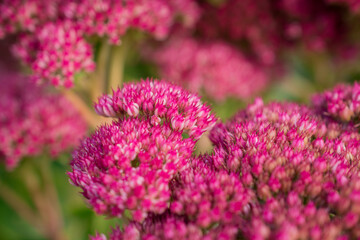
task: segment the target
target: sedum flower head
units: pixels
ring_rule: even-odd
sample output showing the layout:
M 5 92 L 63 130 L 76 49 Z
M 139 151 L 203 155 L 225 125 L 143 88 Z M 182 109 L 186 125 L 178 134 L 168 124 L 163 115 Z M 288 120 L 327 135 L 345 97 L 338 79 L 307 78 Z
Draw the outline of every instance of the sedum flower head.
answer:
M 187 166 L 187 160 L 191 155 L 195 143 L 190 138 L 183 139 L 181 132 L 175 131 L 167 124 L 154 125 L 145 119 L 129 118 L 100 127 L 91 137 L 84 140 L 79 149 L 73 153 L 72 170 L 69 175 L 73 184 L 82 188 L 84 196 L 99 214 L 107 214 L 113 216 L 121 216 L 125 210 L 130 210 L 135 221 L 142 221 L 149 212 L 156 213 L 161 213 L 166 210 L 170 197 L 169 181 L 179 172 Z
M 187 159 L 187 165 L 176 173 L 169 182 L 169 199 L 162 213 L 150 212 L 142 222 L 132 221 L 122 229 L 115 228 L 110 235 L 110 240 L 135 239 L 280 239 L 356 239 L 360 237 L 360 186 L 359 182 L 360 156 L 360 135 L 355 127 L 351 124 L 340 123 L 325 115 L 319 113 L 318 109 L 291 103 L 271 103 L 265 106 L 261 99 L 256 99 L 254 103 L 241 111 L 226 123 L 218 123 L 211 131 L 210 138 L 214 145 L 214 152 L 198 157 L 193 156 Z M 106 235 L 97 235 L 94 239 L 106 240 Z
M 190 38 L 181 38 L 179 39 L 174 39 L 154 52 L 151 57 L 159 67 L 163 77 L 183 86 L 188 89 L 195 92 L 200 92 L 203 90 L 205 94 L 217 100 L 223 100 L 227 97 L 248 98 L 264 88 L 268 79 L 261 68 L 257 66 L 244 56 L 235 48 L 230 45 L 220 41 L 208 42 L 204 42 Z
M 29 156 L 33 156 L 48 152 L 52 155 L 56 155 L 68 149 L 77 145 L 79 140 L 85 133 L 87 129 L 85 122 L 67 100 L 59 95 L 46 93 L 45 89 L 34 85 L 27 79 L 16 75 L 18 74 L 2 72 L 0 93 L 0 107 L 2 110 L 0 114 L 0 159 L 4 158 L 7 169 L 13 169 L 23 157 Z
M 259 98 L 251 105 L 237 115 L 228 123 L 220 124 L 213 129 L 211 138 L 215 145 L 215 151 L 212 158 L 213 164 L 216 168 L 239 174 L 239 178 L 246 187 L 254 192 L 255 198 L 251 199 L 249 211 L 242 216 L 243 220 L 239 226 L 239 232 L 247 239 L 336 239 L 344 236 L 348 239 L 359 238 L 357 229 L 360 223 L 358 220 L 360 212 L 354 211 L 358 203 L 352 194 L 356 194 L 358 186 L 353 185 L 358 179 L 360 157 L 359 152 L 360 136 L 356 129 L 350 126 L 339 124 L 325 117 L 318 116 L 316 111 L 308 107 L 287 103 L 273 103 L 265 106 Z M 349 200 L 339 197 L 345 193 Z M 349 218 L 349 222 L 345 223 L 344 218 Z M 341 211 L 334 209 L 344 207 Z
M 42 82 L 46 80 L 56 86 L 72 87 L 75 75 L 80 72 L 92 72 L 95 68 L 95 64 L 93 60 L 92 46 L 86 42 L 82 35 L 81 30 L 73 26 L 68 20 L 67 22 L 49 23 L 43 26 L 37 35 L 24 35 L 19 38 L 18 42 L 14 45 L 13 52 L 16 56 L 31 66 L 34 73 L 33 79 L 38 83 Z
M 329 115 L 335 119 L 345 122 L 353 121 L 357 122 L 359 121 L 360 105 L 360 86 L 357 82 L 353 85 L 337 85 L 334 89 L 326 91 L 323 93 L 315 95 L 312 102 L 314 106 L 320 113 L 325 115 Z
M 0 39 L 14 34 L 16 43 L 14 47 L 15 55 L 32 68 L 34 77 L 50 82 L 55 85 L 72 86 L 76 73 L 85 72 L 91 72 L 94 68 L 92 48 L 86 39 L 97 37 L 105 37 L 113 44 L 121 44 L 121 39 L 129 29 L 137 29 L 148 33 L 158 39 L 163 39 L 168 36 L 177 18 L 182 16 L 182 22 L 189 27 L 193 25 L 200 14 L 200 10 L 194 0 L 154 0 L 150 1 L 144 0 L 128 0 L 124 1 L 110 0 L 57 0 L 53 1 L 39 0 L 30 0 L 26 1 L 18 0 L 5 0 L 0 3 Z
M 141 222 L 151 213 L 162 214 L 168 207 L 171 199 L 170 182 L 179 172 L 187 168 L 197 139 L 215 124 L 216 119 L 207 106 L 203 104 L 197 96 L 189 93 L 178 87 L 165 82 L 147 80 L 139 83 L 129 84 L 113 92 L 113 95 L 104 95 L 95 106 L 97 113 L 106 116 L 118 118 L 118 120 L 109 125 L 102 126 L 90 137 L 84 140 L 80 148 L 73 154 L 72 169 L 69 175 L 73 184 L 82 188 L 83 194 L 98 213 L 121 217 L 126 209 L 131 212 L 133 221 Z M 186 138 L 185 133 L 189 133 L 190 138 Z
M 132 222 L 123 229 L 115 228 L 109 236 L 109 240 L 116 240 L 129 239 L 133 240 L 146 239 L 193 239 L 197 240 L 204 239 L 235 239 L 237 232 L 237 223 L 240 219 L 240 215 L 246 208 L 250 196 L 236 176 L 223 171 L 217 172 L 212 168 L 206 164 L 206 156 L 199 159 L 192 159 L 189 167 L 182 171 L 171 183 L 172 200 L 169 209 L 164 213 L 160 215 L 156 214 L 149 215 L 143 223 Z M 106 239 L 105 235 L 99 235 L 93 240 L 100 239 L 99 236 Z
M 192 138 L 196 140 L 205 132 L 213 127 L 216 121 L 216 117 L 211 112 L 210 108 L 201 102 L 199 97 L 184 90 L 180 87 L 164 81 L 148 80 L 143 80 L 139 83 L 129 84 L 125 84 L 123 88 L 114 90 L 112 95 L 103 95 L 95 105 L 96 112 L 100 115 L 108 117 L 123 118 L 124 116 L 137 117 L 144 116 L 150 120 L 153 125 L 165 123 L 169 124 L 173 130 L 187 133 Z

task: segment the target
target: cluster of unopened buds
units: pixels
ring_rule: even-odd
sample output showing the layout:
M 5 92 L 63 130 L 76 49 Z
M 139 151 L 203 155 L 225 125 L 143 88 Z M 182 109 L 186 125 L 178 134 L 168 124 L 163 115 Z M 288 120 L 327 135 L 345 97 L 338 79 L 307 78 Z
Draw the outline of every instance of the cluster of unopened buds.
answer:
M 101 126 L 90 138 L 84 140 L 81 147 L 73 154 L 72 169 L 69 175 L 73 184 L 82 188 L 84 196 L 99 214 L 127 218 L 126 225 L 114 228 L 109 236 L 109 240 L 132 239 L 323 239 L 355 239 L 360 237 L 360 186 L 359 182 L 360 154 L 360 135 L 355 125 L 341 123 L 329 116 L 320 112 L 317 107 L 300 105 L 292 103 L 272 103 L 265 105 L 260 98 L 225 123 L 218 123 L 214 126 L 216 119 L 198 97 L 166 82 L 146 80 L 140 83 L 126 85 L 111 95 L 104 95 L 95 106 L 97 113 L 117 119 L 110 125 Z M 214 152 L 198 156 L 194 154 L 195 143 L 204 132 L 211 129 L 210 139 L 214 147 Z M 91 239 L 104 240 L 108 238 L 103 234 L 98 234 Z M 348 91 L 355 91 L 358 85 L 348 86 Z
M 0 39 L 7 37 L 15 36 L 14 54 L 31 67 L 34 77 L 39 81 L 49 81 L 53 84 L 68 87 L 72 86 L 77 73 L 94 71 L 94 67 L 92 47 L 88 41 L 92 37 L 106 37 L 111 44 L 121 44 L 121 39 L 129 29 L 138 29 L 151 34 L 158 39 L 163 39 L 168 35 L 177 17 L 182 16 L 182 21 L 186 27 L 193 25 L 199 16 L 199 10 L 195 1 L 191 0 L 182 1 L 176 0 L 156 0 L 152 1 L 138 0 L 115 1 L 111 0 L 83 0 L 79 1 L 61 0 L 52 1 L 40 0 L 23 1 L 19 0 L 5 0 L 0 3 Z
M 69 175 L 74 184 L 83 188 L 83 193 L 97 212 L 117 216 L 123 215 L 125 210 L 131 211 L 133 221 L 142 222 L 151 213 L 161 214 L 167 209 L 171 198 L 170 182 L 181 171 L 187 168 L 189 159 L 191 158 L 195 143 L 201 135 L 215 124 L 216 119 L 211 113 L 209 108 L 201 102 L 198 96 L 189 93 L 178 87 L 165 82 L 147 80 L 137 84 L 129 84 L 120 89 L 114 91 L 113 95 L 104 95 L 95 106 L 96 110 L 99 114 L 117 119 L 110 125 L 102 126 L 90 138 L 85 140 L 79 150 L 74 153 L 72 162 L 73 170 Z
M 332 117 L 341 121 L 347 122 L 351 121 L 356 123 L 359 121 L 360 105 L 360 86 L 357 82 L 353 86 L 349 85 L 340 85 L 336 86 L 333 90 L 329 91 L 325 91 L 324 93 L 313 96 L 313 104 L 318 110 L 321 114 L 328 115 Z

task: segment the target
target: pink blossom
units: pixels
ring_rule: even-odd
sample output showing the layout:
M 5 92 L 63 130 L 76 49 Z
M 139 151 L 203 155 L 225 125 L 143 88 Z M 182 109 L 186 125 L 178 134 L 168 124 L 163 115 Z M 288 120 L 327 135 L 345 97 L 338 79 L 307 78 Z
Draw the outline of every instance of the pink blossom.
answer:
M 219 124 L 212 129 L 211 138 L 215 145 L 214 153 L 210 161 L 215 168 L 239 174 L 239 178 L 244 185 L 253 190 L 256 197 L 250 201 L 250 210 L 241 216 L 243 220 L 239 225 L 239 230 L 246 239 L 335 239 L 344 235 L 353 238 L 358 238 L 359 214 L 356 209 L 358 199 L 358 176 L 360 135 L 357 130 L 350 125 L 344 125 L 337 123 L 330 119 L 317 114 L 316 110 L 300 105 L 288 103 L 272 103 L 266 106 L 258 98 L 254 104 L 241 111 L 231 120 L 224 124 Z
M 117 117 L 121 118 L 125 116 L 137 117 L 143 115 L 151 119 L 152 123 L 159 124 L 162 122 L 168 123 L 174 131 L 186 132 L 191 137 L 197 140 L 202 134 L 213 127 L 216 121 L 216 117 L 211 112 L 209 107 L 201 102 L 199 97 L 184 90 L 180 87 L 163 81 L 154 81 L 148 79 L 140 83 L 130 84 L 125 84 L 122 89 L 114 90 L 112 95 L 105 95 L 101 97 L 95 107 L 96 112 L 100 115 L 108 117 Z
M 170 197 L 169 182 L 178 172 L 187 167 L 187 159 L 191 157 L 194 141 L 189 138 L 183 139 L 181 132 L 172 130 L 168 123 L 155 126 L 145 119 L 128 118 L 100 127 L 91 137 L 84 140 L 80 148 L 73 153 L 72 170 L 69 175 L 73 184 L 82 188 L 84 196 L 94 208 L 97 213 L 120 217 L 126 209 L 132 213 L 132 220 L 142 222 L 150 212 L 159 214 L 166 210 Z
M 33 77 L 38 83 L 46 80 L 50 81 L 52 85 L 59 86 L 71 87 L 76 74 L 80 72 L 90 72 L 94 70 L 95 64 L 93 61 L 92 48 L 85 40 L 82 36 L 81 30 L 74 28 L 70 22 L 64 22 L 62 23 L 50 23 L 46 25 L 39 31 L 37 35 L 25 35 L 21 37 L 13 49 L 14 54 L 25 62 L 30 65 L 34 73 Z
M 59 95 L 47 93 L 45 88 L 41 88 L 32 84 L 28 79 L 20 77 L 16 74 L 2 71 L 0 80 L 1 84 L 0 93 L 0 106 L 2 110 L 0 114 L 0 154 L 5 158 L 5 164 L 8 169 L 13 169 L 23 157 L 30 156 L 35 156 L 47 152 L 54 156 L 64 151 L 77 145 L 87 130 L 87 126 L 79 114 L 71 105 L 67 100 Z
M 83 72 L 91 72 L 94 68 L 92 48 L 86 39 L 90 37 L 105 37 L 113 44 L 121 44 L 121 40 L 128 30 L 134 28 L 149 33 L 157 39 L 163 39 L 168 36 L 178 16 L 187 15 L 182 18 L 185 25 L 191 27 L 200 16 L 200 10 L 194 0 L 181 1 L 177 0 L 156 0 L 152 1 L 138 0 L 117 1 L 113 0 L 47 1 L 43 0 L 15 1 L 6 0 L 0 3 L 0 39 L 12 35 L 16 35 L 15 54 L 33 69 L 35 78 L 50 82 L 55 85 L 60 85 L 68 87 L 72 86 L 75 78 L 75 74 Z
M 150 58 L 159 66 L 161 74 L 164 78 L 181 85 L 194 92 L 200 92 L 203 90 L 205 94 L 217 100 L 223 100 L 227 97 L 248 98 L 257 93 L 264 88 L 268 80 L 263 70 L 244 56 L 235 48 L 225 42 L 217 41 L 212 42 L 200 41 L 190 38 L 176 38 L 166 44 L 150 54 Z
M 171 240 L 191 240 L 189 239 L 199 240 L 204 239 L 202 234 L 201 229 L 192 224 L 187 224 L 183 219 L 169 215 L 170 214 L 164 214 L 161 216 L 157 216 L 147 219 L 141 226 L 137 223 L 131 223 L 125 227 L 123 231 L 118 228 L 114 229 L 109 236 L 109 240 L 138 240 L 142 239 L 147 240 L 164 239 Z M 90 238 L 93 240 L 101 240 L 96 238 Z
M 218 123 L 213 129 L 210 136 L 215 148 L 212 154 L 189 159 L 187 167 L 179 171 L 170 183 L 171 196 L 167 210 L 161 214 L 149 214 L 142 223 L 132 222 L 122 230 L 116 228 L 110 235 L 110 240 L 131 239 L 236 239 L 240 237 L 246 239 L 355 239 L 360 237 L 360 186 L 358 177 L 360 136 L 356 128 L 350 125 L 340 124 L 325 116 L 319 115 L 316 110 L 305 106 L 289 103 L 271 103 L 265 106 L 261 99 L 257 99 L 254 103 L 238 113 L 234 118 L 225 123 Z
M 329 115 L 336 119 L 346 122 L 352 121 L 359 122 L 360 104 L 360 86 L 357 82 L 353 85 L 338 85 L 334 88 L 332 90 L 328 90 L 323 93 L 315 95 L 313 98 L 313 105 L 317 108 L 320 113 L 325 115 Z

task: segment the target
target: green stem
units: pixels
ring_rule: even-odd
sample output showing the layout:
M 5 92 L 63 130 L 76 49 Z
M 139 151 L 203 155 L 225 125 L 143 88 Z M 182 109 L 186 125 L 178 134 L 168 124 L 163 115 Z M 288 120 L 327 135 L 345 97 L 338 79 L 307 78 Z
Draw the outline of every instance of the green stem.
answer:
M 104 39 L 101 44 L 100 49 L 99 55 L 98 55 L 96 63 L 96 70 L 92 77 L 93 82 L 91 91 L 92 99 L 93 101 L 97 101 L 98 97 L 100 97 L 106 91 L 106 87 L 107 71 L 110 53 L 110 46 L 107 39 Z
M 39 168 L 43 177 L 44 189 L 43 195 L 48 207 L 48 218 L 51 231 L 52 238 L 58 240 L 63 240 L 67 239 L 65 234 L 63 231 L 63 218 L 57 192 L 57 189 L 53 180 L 52 171 L 50 164 L 51 159 L 46 158 L 42 157 Z
M 42 233 L 44 232 L 44 229 L 40 219 L 38 215 L 22 198 L 18 196 L 18 194 L 6 185 L 1 182 L 0 183 L 0 196 L 20 217 L 37 229 Z
M 67 240 L 63 231 L 62 224 L 62 216 L 60 213 L 60 208 L 58 204 L 56 189 L 51 177 L 51 169 L 47 165 L 46 161 L 52 160 L 48 158 L 44 159 L 36 159 L 34 158 L 24 163 L 22 175 L 28 191 L 41 217 L 42 226 L 44 227 L 44 234 L 48 239 L 53 240 Z M 39 176 L 36 172 L 36 170 L 39 170 L 41 174 Z
M 86 103 L 77 93 L 71 90 L 67 89 L 62 89 L 61 91 L 65 98 L 67 98 L 79 112 L 82 115 L 84 119 L 91 127 L 96 128 L 99 123 L 100 122 L 101 122 L 100 118 L 101 117 L 95 114 L 95 113 Z
M 111 53 L 111 59 L 109 72 L 108 87 L 108 93 L 111 93 L 112 89 L 116 89 L 121 86 L 121 85 L 123 81 L 124 67 L 126 58 L 126 54 L 128 49 L 128 45 L 126 39 L 124 38 L 120 46 L 112 46 Z

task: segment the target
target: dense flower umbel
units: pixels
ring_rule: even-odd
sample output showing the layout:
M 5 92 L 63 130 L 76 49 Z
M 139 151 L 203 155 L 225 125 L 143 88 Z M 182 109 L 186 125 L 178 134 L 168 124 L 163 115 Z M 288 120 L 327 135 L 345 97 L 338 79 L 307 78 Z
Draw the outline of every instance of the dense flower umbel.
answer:
M 154 0 L 150 1 L 144 0 L 128 0 L 124 1 L 110 0 L 81 0 L 77 1 L 67 0 L 48 1 L 44 0 L 31 0 L 27 1 L 17 0 L 5 0 L 0 3 L 0 39 L 14 33 L 19 37 L 15 49 L 16 55 L 32 67 L 35 77 L 51 81 L 55 85 L 71 86 L 76 73 L 81 71 L 90 72 L 93 68 L 91 47 L 86 43 L 86 38 L 91 36 L 106 37 L 112 44 L 121 44 L 121 39 L 128 29 L 133 28 L 148 32 L 156 38 L 162 39 L 168 35 L 177 17 L 185 15 L 182 19 L 185 25 L 190 26 L 194 24 L 200 13 L 197 5 L 194 0 Z
M 360 105 L 360 86 L 357 82 L 353 85 L 337 85 L 334 89 L 326 91 L 323 93 L 315 95 L 312 100 L 313 105 L 317 108 L 320 113 L 325 115 L 329 115 L 335 118 L 344 122 L 354 121 L 359 123 Z
M 0 92 L 0 159 L 4 158 L 6 167 L 10 169 L 14 168 L 23 157 L 37 155 L 49 150 L 50 155 L 55 155 L 71 147 L 75 146 L 79 143 L 79 139 L 86 133 L 87 127 L 84 121 L 79 114 L 66 99 L 58 95 L 46 93 L 44 89 L 34 85 L 27 79 L 21 77 L 13 73 L 6 73 L 2 72 L 0 80 L 1 87 Z
M 212 167 L 208 166 L 209 156 L 204 156 L 199 159 L 191 159 L 189 167 L 182 171 L 172 180 L 171 184 L 172 200 L 168 211 L 161 215 L 150 214 L 143 223 L 132 222 L 121 231 L 115 228 L 110 236 L 110 240 L 134 239 L 132 240 L 145 239 L 215 239 L 234 239 L 238 231 L 238 226 L 242 214 L 247 211 L 249 201 L 252 197 L 252 190 L 246 190 L 238 178 L 236 174 L 229 174 L 225 171 L 217 171 Z M 98 235 L 92 239 L 106 239 L 105 235 Z
M 14 46 L 13 51 L 16 56 L 25 62 L 30 65 L 35 74 L 34 75 L 35 81 L 40 82 L 46 80 L 50 81 L 55 86 L 61 85 L 66 87 L 70 87 L 73 85 L 73 81 L 75 74 L 83 71 L 88 72 L 94 71 L 95 63 L 93 62 L 92 49 L 91 45 L 86 42 L 80 30 L 73 27 L 71 22 L 58 23 L 50 23 L 46 25 L 35 35 L 23 35 Z
M 110 235 L 108 240 L 155 240 L 159 239 L 170 240 L 223 240 L 234 239 L 237 232 L 237 228 L 230 225 L 214 226 L 208 231 L 206 231 L 195 224 L 189 222 L 185 219 L 180 217 L 167 214 L 160 216 L 154 216 L 148 219 L 141 225 L 137 223 L 131 223 L 122 231 L 118 228 L 114 229 Z M 92 240 L 105 240 L 108 238 L 103 234 L 99 234 L 94 237 L 89 238 Z
M 216 117 L 211 112 L 209 107 L 201 102 L 199 97 L 184 90 L 180 87 L 164 81 L 154 81 L 148 79 L 139 83 L 126 84 L 120 89 L 114 90 L 112 95 L 105 95 L 101 97 L 95 107 L 97 113 L 103 116 L 110 117 L 117 117 L 121 118 L 125 116 L 129 116 L 133 117 L 144 116 L 150 120 L 153 125 L 157 125 L 163 122 L 169 124 L 174 131 L 187 132 L 191 138 L 197 140 L 205 132 L 213 127 L 216 121 Z
M 73 155 L 73 159 L 71 163 L 73 171 L 68 174 L 74 185 L 81 187 L 84 195 L 97 213 L 120 217 L 126 209 L 131 211 L 133 220 L 142 221 L 149 212 L 158 213 L 164 212 L 168 206 L 170 195 L 169 183 L 176 173 L 185 168 L 193 150 L 194 142 L 191 138 L 183 139 L 181 132 L 173 130 L 168 123 L 158 124 L 152 124 L 148 119 L 139 117 L 125 119 L 101 127 L 90 137 L 84 140 L 81 146 Z
M 183 216 L 194 225 L 202 229 L 202 232 L 211 239 L 217 239 L 222 235 L 228 235 L 230 239 L 235 237 L 237 231 L 227 232 L 229 228 L 236 229 L 241 215 L 244 211 L 252 196 L 252 192 L 245 189 L 237 175 L 222 170 L 218 171 L 214 171 L 213 167 L 207 165 L 211 157 L 205 155 L 202 159 L 193 161 L 191 167 L 181 172 L 172 182 L 172 202 L 170 206 L 171 212 L 178 215 Z
M 198 240 L 203 239 L 203 234 L 200 229 L 195 225 L 190 223 L 186 223 L 183 219 L 175 216 L 169 215 L 168 213 L 158 216 L 152 216 L 145 220 L 143 224 L 140 224 L 133 222 L 126 226 L 122 232 L 118 227 L 114 229 L 111 233 L 108 238 L 103 234 L 98 234 L 94 237 L 90 237 L 91 240 L 142 240 L 154 240 L 158 239 L 171 240 Z
M 159 65 L 161 74 L 164 78 L 181 85 L 192 91 L 197 92 L 202 90 L 211 97 L 218 100 L 222 100 L 227 97 L 247 98 L 263 89 L 267 81 L 265 74 L 262 69 L 258 67 L 245 57 L 235 48 L 223 42 L 204 42 L 189 38 L 176 38 L 158 49 L 150 55 L 152 60 Z
M 359 188 L 356 183 L 359 173 L 359 156 L 360 136 L 355 128 L 339 124 L 329 119 L 322 118 L 313 110 L 306 107 L 288 103 L 284 104 L 273 103 L 265 107 L 260 99 L 240 113 L 232 120 L 225 124 L 220 124 L 214 128 L 211 137 L 215 145 L 215 152 L 213 156 L 213 163 L 216 168 L 239 174 L 243 184 L 254 191 L 256 197 L 251 203 L 251 208 L 243 217 L 245 221 L 239 225 L 240 232 L 245 238 L 254 239 L 333 239 L 345 235 L 350 238 L 359 238 L 360 213 L 357 209 L 358 203 L 357 193 Z M 342 221 L 347 217 L 349 222 Z
M 254 104 L 249 106 L 225 124 L 220 123 L 214 127 L 210 135 L 215 147 L 214 153 L 190 160 L 188 167 L 181 171 L 170 183 L 171 200 L 167 211 L 161 215 L 150 214 L 143 223 L 132 222 L 121 231 L 116 228 L 110 236 L 110 240 L 135 239 L 297 239 L 356 239 L 360 237 L 360 177 L 359 173 L 360 163 L 360 134 L 352 125 L 340 124 L 325 116 L 319 115 L 317 110 L 291 103 L 273 103 L 265 106 L 261 100 L 257 99 Z M 106 239 L 105 235 L 98 235 L 94 239 Z

